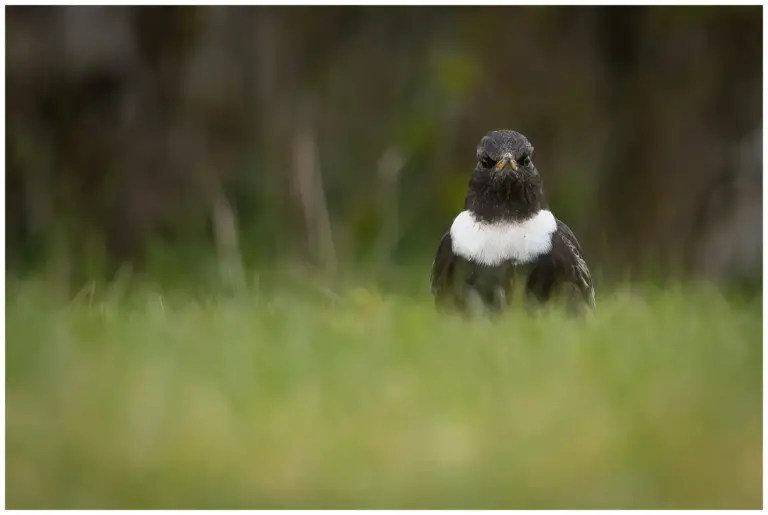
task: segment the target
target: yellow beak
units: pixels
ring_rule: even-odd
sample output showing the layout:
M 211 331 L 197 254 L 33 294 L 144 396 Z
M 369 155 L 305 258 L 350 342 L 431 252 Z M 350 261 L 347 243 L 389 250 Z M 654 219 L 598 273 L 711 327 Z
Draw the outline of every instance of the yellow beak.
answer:
M 512 169 L 516 171 L 518 167 L 517 163 L 511 155 L 512 154 L 505 154 L 499 161 L 496 165 L 497 170 L 500 170 L 505 167 L 508 162 Z

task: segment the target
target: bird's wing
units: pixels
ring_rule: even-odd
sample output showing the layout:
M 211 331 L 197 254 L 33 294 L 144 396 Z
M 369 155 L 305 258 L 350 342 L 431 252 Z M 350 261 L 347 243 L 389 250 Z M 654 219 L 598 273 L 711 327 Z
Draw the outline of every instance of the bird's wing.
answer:
M 567 280 L 573 283 L 580 289 L 585 300 L 590 306 L 594 306 L 595 302 L 595 297 L 591 274 L 582 253 L 580 245 L 574 234 L 567 225 L 558 219 L 557 221 L 556 244 L 560 247 L 556 253 L 557 257 L 564 270 Z
M 570 241 L 580 255 L 581 249 L 579 242 L 569 227 L 565 223 L 558 219 L 556 219 L 557 225 L 557 231 L 561 236 L 565 240 Z
M 432 266 L 430 279 L 432 292 L 435 297 L 440 297 L 443 292 L 452 284 L 454 267 L 456 257 L 452 249 L 452 241 L 450 232 L 446 232 L 442 238 L 438 247 Z

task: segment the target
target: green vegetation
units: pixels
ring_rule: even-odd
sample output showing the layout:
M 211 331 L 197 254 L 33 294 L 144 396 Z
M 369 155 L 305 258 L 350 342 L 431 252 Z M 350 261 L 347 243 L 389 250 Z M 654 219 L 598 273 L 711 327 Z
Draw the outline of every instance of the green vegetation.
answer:
M 371 288 L 323 288 L 314 283 L 277 288 L 255 287 L 245 295 L 207 298 L 147 289 L 120 295 L 94 287 L 67 301 L 55 301 L 47 285 L 26 281 L 8 287 L 6 318 L 6 493 L 9 508 L 758 508 L 762 507 L 761 303 L 731 301 L 711 292 L 672 290 L 602 292 L 595 315 L 579 322 L 555 312 L 532 318 L 516 311 L 497 321 L 437 315 L 428 296 L 387 293 Z

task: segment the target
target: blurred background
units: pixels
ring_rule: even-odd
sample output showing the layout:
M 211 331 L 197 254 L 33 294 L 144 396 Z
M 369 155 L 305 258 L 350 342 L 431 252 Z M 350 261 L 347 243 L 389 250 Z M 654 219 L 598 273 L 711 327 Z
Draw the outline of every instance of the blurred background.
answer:
M 405 267 L 423 275 L 426 292 L 428 272 L 439 238 L 461 208 L 478 141 L 489 130 L 510 127 L 530 137 L 553 211 L 574 229 L 598 278 L 683 277 L 762 287 L 762 7 L 263 7 L 6 7 L 6 271 L 15 276 L 46 268 L 73 291 L 89 280 L 111 278 L 120 270 L 192 277 L 202 269 L 236 285 L 248 281 L 249 270 L 295 263 L 332 274 L 358 267 L 376 273 Z
M 6 7 L 6 458 L 8 505 L 12 508 L 617 508 L 753 508 L 762 506 L 762 7 L 199 7 Z M 551 209 L 575 231 L 595 279 L 599 309 L 589 323 L 512 311 L 508 319 L 472 321 L 437 314 L 429 295 L 429 273 L 438 242 L 462 206 L 480 137 L 499 127 L 518 130 L 531 140 Z

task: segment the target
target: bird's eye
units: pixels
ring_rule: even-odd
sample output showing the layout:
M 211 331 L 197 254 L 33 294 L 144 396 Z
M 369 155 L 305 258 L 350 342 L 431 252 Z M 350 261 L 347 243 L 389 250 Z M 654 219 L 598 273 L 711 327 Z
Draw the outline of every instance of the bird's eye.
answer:
M 494 166 L 495 166 L 496 162 L 495 160 L 486 155 L 481 160 L 482 165 L 486 168 L 490 168 Z
M 517 160 L 518 164 L 525 167 L 530 166 L 531 162 L 530 155 L 526 154 L 525 154 Z

